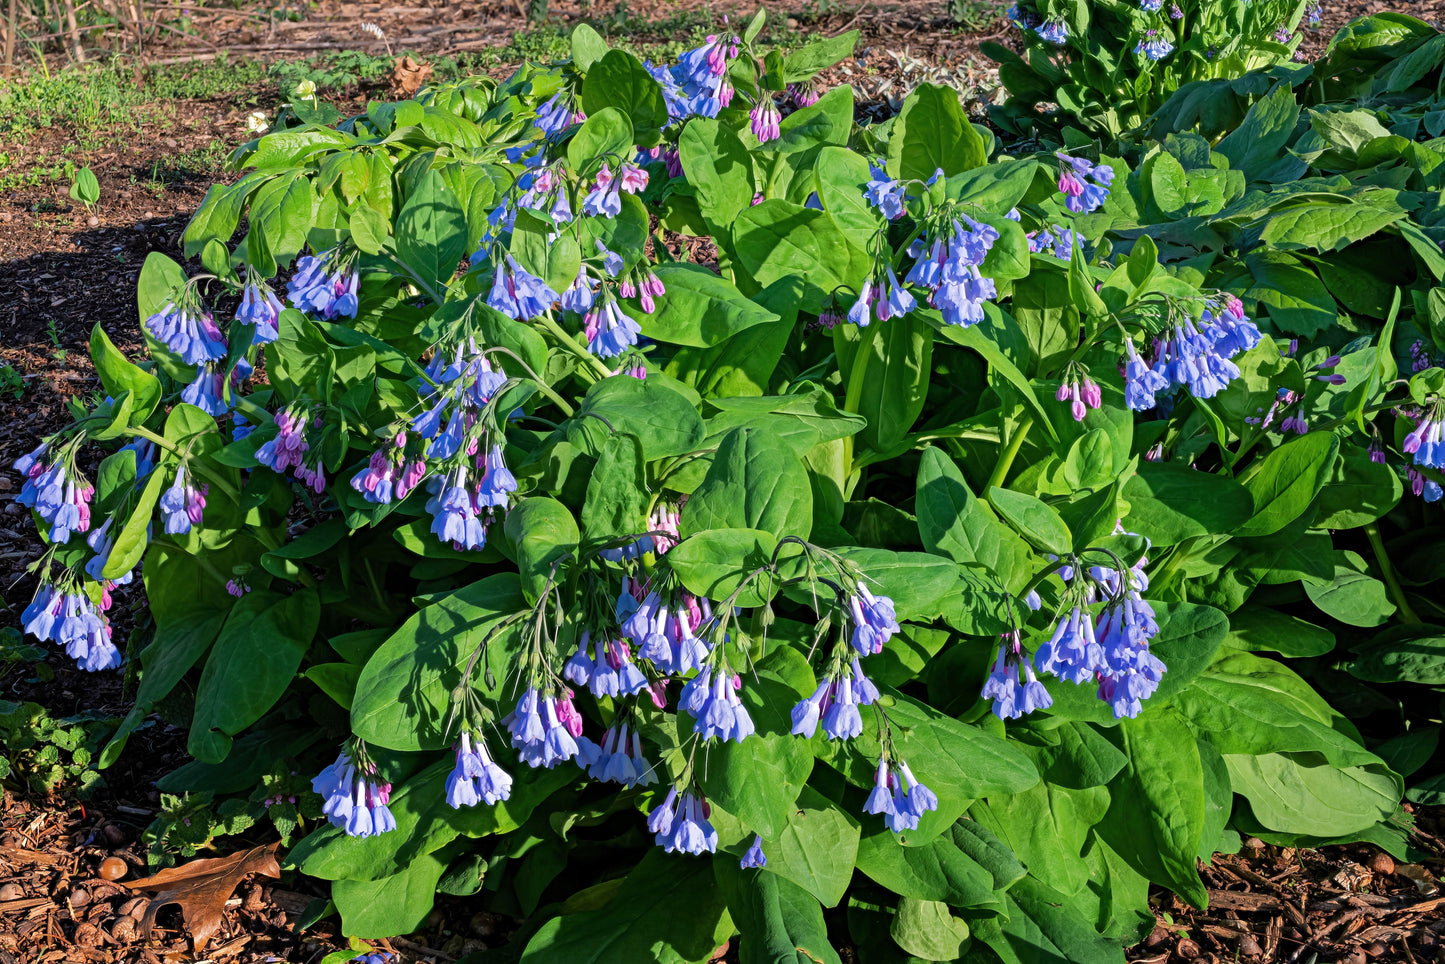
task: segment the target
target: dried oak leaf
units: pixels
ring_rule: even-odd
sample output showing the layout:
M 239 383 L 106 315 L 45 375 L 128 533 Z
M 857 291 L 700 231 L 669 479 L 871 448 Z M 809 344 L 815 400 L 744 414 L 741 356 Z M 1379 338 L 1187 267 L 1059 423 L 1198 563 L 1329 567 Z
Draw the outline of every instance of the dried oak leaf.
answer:
M 147 907 L 141 922 L 146 941 L 151 940 L 156 915 L 163 906 L 174 903 L 180 906 L 185 924 L 192 937 L 195 950 L 200 952 L 219 928 L 226 903 L 242 879 L 253 873 L 279 879 L 280 869 L 275 857 L 278 842 L 223 858 L 198 859 L 181 866 L 163 870 L 154 876 L 123 884 L 130 889 L 156 892 Z
M 405 55 L 395 61 L 393 69 L 392 86 L 394 92 L 405 99 L 415 95 L 422 85 L 430 79 L 433 73 L 433 67 L 428 63 L 418 61 L 409 55 Z

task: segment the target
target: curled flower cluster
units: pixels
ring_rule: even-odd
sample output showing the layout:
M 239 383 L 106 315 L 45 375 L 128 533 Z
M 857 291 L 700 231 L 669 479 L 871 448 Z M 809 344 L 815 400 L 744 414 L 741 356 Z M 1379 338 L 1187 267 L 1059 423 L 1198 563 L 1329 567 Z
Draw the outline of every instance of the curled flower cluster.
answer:
M 928 302 L 941 311 L 945 323 L 968 327 L 985 319 L 983 304 L 997 296 L 994 280 L 982 276 L 979 269 L 995 241 L 1000 237 L 998 229 L 957 212 L 945 215 L 930 226 L 908 252 L 917 259 L 905 278 L 905 282 L 928 290 Z
M 678 786 L 673 786 L 663 801 L 649 815 L 647 823 L 649 831 L 653 833 L 657 844 L 669 852 L 682 852 L 696 855 L 705 852 L 716 852 L 718 834 L 709 821 L 710 809 L 701 792 L 691 791 L 684 792 L 679 799 Z
M 168 303 L 160 310 L 146 319 L 145 328 L 160 344 L 177 355 L 185 365 L 194 365 L 223 360 L 227 353 L 226 341 L 210 314 L 194 303 L 192 298 L 182 298 L 179 305 L 175 302 Z
M 1087 369 L 1080 365 L 1074 365 L 1061 383 L 1055 395 L 1057 401 L 1070 403 L 1071 414 L 1075 421 L 1082 421 L 1090 409 L 1098 409 L 1102 403 L 1102 393 L 1099 385 L 1089 375 Z
M 260 446 L 254 455 L 261 464 L 282 475 L 291 470 L 297 479 L 317 493 L 324 491 L 325 481 L 319 455 L 307 439 L 307 432 L 313 423 L 319 423 L 319 419 L 313 419 L 307 406 L 298 401 L 273 415 L 273 423 L 278 427 L 278 434 Z
M 68 541 L 73 533 L 89 531 L 91 518 L 89 503 L 94 496 L 94 488 L 74 466 L 69 456 L 48 461 L 48 443 L 15 460 L 13 467 L 26 477 L 16 503 L 32 508 L 49 527 L 47 538 L 52 544 L 62 544 Z
M 191 528 L 202 523 L 208 486 L 194 484 L 186 467 L 178 467 L 172 486 L 160 496 L 158 507 L 164 519 L 164 532 L 173 535 L 182 535 L 190 532 Z
M 454 810 L 482 802 L 490 805 L 509 798 L 513 779 L 495 763 L 488 752 L 484 741 L 478 736 L 474 742 L 471 733 L 463 732 L 456 748 L 456 764 L 446 780 L 446 801 Z
M 236 322 L 253 327 L 252 344 L 261 345 L 275 341 L 279 336 L 278 321 L 283 305 L 269 286 L 253 277 L 244 288 L 241 302 L 235 314 Z
M 1150 28 L 1135 47 L 1135 53 L 1153 62 L 1159 61 L 1170 54 L 1174 48 L 1173 44 L 1156 30 Z

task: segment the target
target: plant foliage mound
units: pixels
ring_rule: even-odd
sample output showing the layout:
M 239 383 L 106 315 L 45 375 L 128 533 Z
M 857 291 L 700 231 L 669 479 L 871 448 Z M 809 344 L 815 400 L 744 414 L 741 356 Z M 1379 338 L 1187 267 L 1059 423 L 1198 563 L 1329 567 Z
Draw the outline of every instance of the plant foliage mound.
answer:
M 1415 376 L 1416 407 L 1385 435 L 1374 424 L 1398 383 L 1388 318 L 1340 349 L 1292 326 L 1286 283 L 1229 284 L 1126 223 L 1146 175 L 1107 153 L 1009 152 L 966 117 L 954 90 L 920 86 L 891 121 L 859 128 L 849 87 L 819 91 L 813 77 L 851 51 L 851 35 L 788 52 L 754 50 L 761 14 L 739 36 L 719 35 L 670 66 L 642 62 L 579 27 L 569 62 L 424 91 L 348 119 L 303 96 L 233 157 L 240 180 L 213 188 L 183 237 L 202 275 L 152 254 L 137 291 L 149 360 L 126 360 L 97 329 L 91 350 L 109 398 L 18 463 L 46 550 L 25 628 L 95 670 L 136 669 L 137 705 L 100 758 L 107 766 L 157 706 L 188 712 L 190 764 L 161 781 L 166 792 L 245 794 L 290 837 L 289 865 L 328 881 L 346 933 L 368 939 L 417 928 L 440 891 L 527 919 L 510 952 L 529 962 L 701 960 L 737 932 L 743 960 L 839 961 L 834 945 L 851 942 L 863 960 L 1114 961 L 1151 926 L 1151 881 L 1198 905 L 1208 897 L 1195 866 L 1249 833 L 1280 841 L 1364 838 L 1402 847 L 1401 779 L 1281 656 L 1325 652 L 1335 641 L 1308 605 L 1378 626 L 1398 604 L 1358 549 L 1402 494 L 1397 468 L 1372 456 L 1389 440 L 1439 466 L 1438 368 Z M 152 630 L 114 640 L 105 614 L 117 584 L 144 591 Z

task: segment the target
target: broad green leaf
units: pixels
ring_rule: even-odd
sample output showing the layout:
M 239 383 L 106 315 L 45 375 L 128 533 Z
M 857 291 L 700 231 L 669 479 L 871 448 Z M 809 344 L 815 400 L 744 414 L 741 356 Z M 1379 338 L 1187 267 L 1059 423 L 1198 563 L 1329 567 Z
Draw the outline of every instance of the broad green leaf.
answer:
M 768 565 L 776 545 L 776 538 L 768 531 L 727 528 L 696 532 L 667 553 L 667 562 L 688 590 L 701 597 L 716 600 L 730 599 L 744 579 L 756 570 Z M 766 577 L 754 578 L 738 596 L 735 604 L 745 606 L 763 605 L 774 590 Z
M 602 449 L 587 487 L 587 496 L 581 512 L 582 529 L 588 540 L 609 539 L 638 534 L 647 528 L 647 493 L 641 449 L 638 439 L 629 435 L 617 434 L 608 439 Z
M 118 398 L 125 392 L 130 392 L 132 417 L 137 422 L 143 422 L 154 409 L 161 396 L 161 387 L 159 379 L 130 362 L 113 344 L 98 323 L 92 330 L 90 342 L 91 357 L 98 376 L 107 393 Z
M 547 496 L 535 496 L 524 499 L 508 511 L 504 531 L 516 547 L 517 565 L 522 577 L 522 589 L 529 599 L 539 599 L 546 585 L 561 581 L 557 574 L 561 566 L 576 554 L 580 536 L 576 521 L 571 512 L 560 502 Z
M 1388 590 L 1382 581 L 1348 566 L 1336 564 L 1334 568 L 1334 578 L 1328 585 L 1319 585 L 1310 581 L 1304 581 L 1304 588 L 1311 601 L 1323 612 L 1346 625 L 1362 627 L 1382 626 L 1398 608 L 1390 598 Z
M 1233 532 L 1238 536 L 1263 536 L 1278 531 L 1303 514 L 1329 478 L 1339 449 L 1339 440 L 1334 434 L 1319 432 L 1301 436 L 1284 443 L 1250 468 L 1241 480 L 1253 500 L 1254 512 L 1250 519 Z
M 233 737 L 256 721 L 281 698 L 301 663 L 319 623 L 320 606 L 316 591 L 302 588 L 288 597 L 259 588 L 237 601 L 213 645 L 197 688 L 195 714 L 192 720 L 187 749 L 195 758 L 217 764 L 227 757 Z
M 338 880 L 332 884 L 332 899 L 342 917 L 342 927 L 345 934 L 363 938 L 382 938 L 415 931 L 421 927 L 432 908 L 438 884 L 447 863 L 434 854 L 422 854 L 413 858 L 402 872 L 396 875 L 368 881 Z
M 1061 891 L 1068 894 L 1078 894 L 1088 883 L 1090 870 L 1081 857 L 1091 828 L 1103 818 L 1109 806 L 1109 792 L 1101 786 L 1078 790 L 1041 782 L 1024 791 L 1008 795 L 992 795 L 972 807 L 969 812 L 972 818 L 1003 841 L 1032 872 L 1047 878 Z
M 858 868 L 876 882 L 901 896 L 936 901 L 959 907 L 1001 909 L 1002 904 L 996 893 L 994 877 L 963 851 L 945 834 L 926 846 L 904 846 L 887 827 L 876 827 L 862 838 L 859 845 Z
M 1342 836 L 1366 829 L 1394 813 L 1400 796 L 1400 782 L 1381 764 L 1345 767 L 1318 764 L 1307 754 L 1273 752 L 1256 755 L 1223 754 L 1234 792 L 1248 799 L 1254 818 L 1271 830 L 1322 837 Z
M 520 959 L 521 964 L 635 964 L 644 960 L 670 963 L 703 960 L 718 944 L 715 932 L 726 911 L 723 895 L 715 881 L 711 862 L 700 859 L 678 859 L 652 847 L 628 875 L 607 908 L 557 916 L 546 922 L 528 941 Z
M 714 859 L 714 869 L 727 901 L 728 911 L 740 934 L 739 964 L 841 964 L 841 960 L 829 940 L 820 904 L 817 899 L 801 887 L 775 873 L 764 870 L 741 870 L 730 855 L 720 855 Z
M 624 51 L 613 49 L 601 56 L 587 71 L 581 98 L 583 111 L 590 116 L 608 107 L 616 108 L 631 119 L 633 128 L 638 132 L 660 128 L 668 122 L 668 115 L 661 87 L 636 57 Z
M 434 750 L 449 745 L 453 735 L 445 732 L 452 692 L 461 681 L 462 670 L 472 652 L 504 618 L 526 607 L 516 573 L 499 573 L 445 595 L 418 610 L 369 659 L 358 682 L 351 712 L 352 731 L 367 742 L 397 750 Z M 500 697 L 516 643 L 516 632 L 509 631 L 493 638 L 472 685 L 485 694 Z
M 960 564 L 981 566 L 1010 586 L 1021 585 L 1020 579 L 1027 579 L 1030 553 L 1023 541 L 999 521 L 990 507 L 971 492 L 955 463 L 938 448 L 924 449 L 917 479 L 916 508 L 923 545 L 931 552 L 946 556 Z
M 1044 551 L 1059 555 L 1069 553 L 1073 540 L 1068 528 L 1055 510 L 1040 500 L 1025 493 L 996 487 L 990 487 L 987 493 L 988 500 L 999 514 L 1027 541 Z
M 689 184 L 693 186 L 699 209 L 717 230 L 727 231 L 738 214 L 751 205 L 756 192 L 751 157 L 747 148 L 732 130 L 715 119 L 698 117 L 688 122 L 679 137 L 678 148 L 681 164 Z
M 811 786 L 804 786 L 797 799 L 796 806 L 788 814 L 787 824 L 777 838 L 765 840 L 764 848 L 769 861 L 766 869 L 796 884 L 818 899 L 826 907 L 835 907 L 844 895 L 852 878 L 859 845 L 860 832 L 858 819 L 851 811 L 829 800 Z
M 640 439 L 645 459 L 649 462 L 694 451 L 703 440 L 706 430 L 693 402 L 659 378 L 638 379 L 623 375 L 604 379 L 591 387 L 574 417 L 565 424 L 567 440 L 587 454 L 597 454 L 612 433 L 630 434 Z
M 1124 486 L 1122 496 L 1131 506 L 1124 523 L 1127 529 L 1145 536 L 1156 546 L 1170 546 L 1192 537 L 1214 534 L 1232 534 L 1254 515 L 1254 503 L 1250 493 L 1232 479 L 1172 463 L 1143 461 L 1138 465 L 1136 473 Z
M 813 514 L 812 489 L 802 462 L 787 444 L 773 436 L 748 428 L 731 430 L 722 440 L 704 479 L 683 508 L 681 531 L 684 536 L 708 529 L 758 529 L 770 532 L 778 537 L 793 536 L 806 539 L 811 530 Z
M 1208 894 L 1196 870 L 1196 854 L 1199 849 L 1205 818 L 1204 776 L 1199 753 L 1187 722 L 1172 708 L 1164 706 L 1107 731 L 1129 762 L 1110 785 L 1110 808 L 1097 828 L 1100 835 L 1118 855 L 1151 881 L 1167 887 L 1197 907 L 1205 906 Z
M 626 158 L 634 149 L 635 139 L 631 123 L 626 114 L 614 107 L 606 107 L 594 114 L 590 114 L 567 145 L 567 157 L 574 170 L 580 172 L 594 172 L 603 162 L 615 169 L 618 165 L 618 158 Z
M 896 178 L 927 180 L 940 168 L 947 177 L 982 166 L 987 159 L 983 140 L 968 119 L 955 89 L 930 83 L 917 86 L 905 100 L 894 123 L 888 146 L 888 172 Z
M 664 284 L 666 293 L 655 298 L 655 310 L 650 314 L 638 309 L 630 313 L 639 323 L 645 336 L 660 342 L 704 348 L 716 345 L 745 329 L 777 321 L 779 316 L 744 296 L 730 281 L 700 266 L 678 262 L 656 266 L 654 273 Z
M 932 368 L 933 334 L 927 322 L 917 312 L 862 330 L 861 339 L 849 365 L 842 369 L 849 387 L 849 396 L 857 399 L 857 411 L 868 419 L 868 426 L 856 437 L 859 445 L 886 453 L 903 441 L 925 407 Z M 835 331 L 835 339 L 847 337 L 841 333 L 853 326 L 839 326 Z
M 1345 667 L 1356 678 L 1376 682 L 1409 682 L 1433 686 L 1445 686 L 1445 629 L 1437 625 L 1419 624 L 1412 626 L 1396 626 L 1386 630 L 1360 650 L 1360 656 Z
M 1335 635 L 1328 630 L 1272 608 L 1250 605 L 1231 614 L 1229 635 L 1225 638 L 1227 645 L 1250 651 L 1273 651 L 1289 657 L 1307 657 L 1321 655 L 1335 649 Z
M 947 961 L 957 959 L 968 940 L 969 930 L 966 923 L 951 916 L 946 905 L 935 901 L 920 900 L 906 896 L 901 899 L 890 930 L 895 942 L 906 951 L 929 960 Z
M 733 243 L 739 262 L 760 285 L 766 287 L 786 277 L 800 277 L 806 284 L 801 308 L 814 313 L 820 312 L 826 298 L 841 288 L 858 289 L 869 266 L 866 255 L 847 240 L 827 213 L 779 198 L 772 198 L 742 211 L 732 224 Z

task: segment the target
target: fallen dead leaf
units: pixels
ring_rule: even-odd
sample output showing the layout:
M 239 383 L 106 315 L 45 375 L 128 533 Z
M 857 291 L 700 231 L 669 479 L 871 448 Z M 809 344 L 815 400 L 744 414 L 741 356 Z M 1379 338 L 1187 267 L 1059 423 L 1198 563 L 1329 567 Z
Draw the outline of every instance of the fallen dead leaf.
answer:
M 167 868 L 154 876 L 123 884 L 130 889 L 156 892 L 146 909 L 141 923 L 146 940 L 151 940 L 156 915 L 163 906 L 173 903 L 179 905 L 196 951 L 200 952 L 219 928 L 225 904 L 243 878 L 253 873 L 279 879 L 281 870 L 274 856 L 279 842 L 226 857 L 198 859 L 179 867 Z
M 393 71 L 393 92 L 403 98 L 411 98 L 432 75 L 433 69 L 430 64 L 417 61 L 408 54 L 395 61 Z

